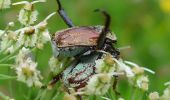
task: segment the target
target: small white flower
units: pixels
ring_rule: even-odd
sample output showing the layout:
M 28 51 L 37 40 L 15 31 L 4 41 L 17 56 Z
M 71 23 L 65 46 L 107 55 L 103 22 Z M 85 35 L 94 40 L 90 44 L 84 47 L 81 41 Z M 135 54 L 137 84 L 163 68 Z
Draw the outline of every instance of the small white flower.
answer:
M 170 84 L 164 91 L 162 97 L 161 95 L 161 100 L 170 100 Z
M 55 13 L 53 13 L 51 14 L 44 19 L 46 20 L 44 20 L 38 24 L 34 26 L 30 26 L 17 30 L 16 32 L 18 35 L 18 39 L 16 40 L 18 40 L 17 44 L 20 45 L 24 45 L 26 47 L 36 47 L 40 49 L 43 49 L 45 43 L 46 43 L 51 40 L 48 29 L 47 28 L 47 20 L 52 17 Z
M 37 10 L 29 11 L 31 10 L 21 9 L 19 15 L 18 19 L 20 23 L 26 26 L 33 24 L 35 24 L 33 23 L 37 20 L 38 12 Z
M 149 100 L 160 100 L 159 93 L 157 92 L 153 92 L 149 94 Z
M 5 55 L 7 53 L 11 53 L 15 51 L 18 47 L 18 45 L 15 45 L 15 43 L 17 40 L 17 34 L 14 32 L 9 30 L 5 33 L 1 33 L 4 35 L 0 35 L 3 37 L 1 37 L 0 46 L 0 50 L 3 51 L 4 51 Z
M 118 98 L 118 100 L 126 100 L 123 98 Z
M 164 84 L 165 86 L 170 85 L 170 82 L 167 82 Z
M 61 58 L 63 59 L 56 58 L 53 56 L 52 56 L 49 61 L 49 66 L 52 73 L 56 75 L 60 73 L 62 72 L 60 71 L 62 71 L 67 67 L 68 67 L 70 63 L 75 59 L 73 58 Z
M 86 86 L 86 93 L 90 95 L 94 94 L 97 95 L 102 95 L 106 93 L 110 87 L 111 85 L 111 76 L 107 74 L 96 74 L 92 76 L 88 82 Z
M 140 67 L 133 67 L 132 70 L 133 71 L 135 75 L 144 74 L 144 69 Z
M 114 60 L 113 58 L 112 60 L 112 56 L 108 55 L 107 54 L 104 58 L 96 60 L 95 63 L 96 63 L 95 68 L 96 66 L 96 72 L 99 73 L 113 73 L 116 69 L 117 65 Z
M 140 76 L 136 79 L 136 87 L 137 87 L 145 91 L 149 90 L 148 89 L 148 83 L 149 81 L 147 76 L 142 76 L 144 75 Z
M 35 21 L 37 21 L 38 12 L 39 11 L 35 10 L 31 12 L 29 24 L 34 24 Z
M 35 47 L 36 46 L 37 38 L 37 34 L 35 34 L 34 30 L 35 32 L 35 28 L 33 27 L 26 27 L 26 28 L 22 30 L 19 32 L 17 33 L 19 34 L 17 44 L 20 45 L 24 45 L 26 47 Z
M 134 77 L 134 74 L 130 67 L 125 64 L 122 59 L 116 60 L 115 58 L 115 60 L 117 63 L 119 67 L 118 68 L 119 71 L 124 71 L 127 77 Z
M 134 75 L 134 74 L 130 68 L 130 67 L 125 64 L 124 64 L 123 60 L 120 59 L 118 60 L 110 55 L 110 54 L 107 53 L 105 57 L 101 59 L 96 60 L 95 63 L 96 61 L 96 72 L 99 73 L 114 73 L 115 71 L 120 72 L 125 72 L 126 76 L 129 77 L 133 77 Z
M 16 58 L 16 64 L 22 63 L 29 57 L 31 57 L 31 53 L 29 49 L 26 49 L 24 46 L 19 52 Z
M 37 65 L 38 64 L 34 62 L 30 59 L 32 58 L 28 58 L 25 60 L 26 61 L 21 63 L 16 67 L 17 79 L 17 80 L 25 83 L 30 87 L 33 86 L 37 86 L 38 84 L 38 87 L 42 87 L 40 86 L 41 82 L 39 81 L 41 76 L 40 75 L 40 71 L 36 70 Z
M 45 43 L 46 43 L 51 40 L 48 29 L 43 30 L 39 29 L 37 29 L 35 33 L 36 35 L 37 33 L 37 36 L 36 47 L 40 49 L 43 49 Z
M 22 49 L 21 50 L 16 58 L 17 58 L 16 61 L 16 66 L 14 67 L 16 71 L 17 76 L 17 80 L 25 83 L 30 87 L 33 86 L 40 87 L 42 86 L 42 82 L 41 84 L 40 79 L 42 79 L 41 74 L 40 76 L 40 71 L 39 71 L 36 69 L 37 65 L 37 63 L 33 61 L 31 57 L 28 55 L 30 54 L 29 49 L 24 48 Z
M 11 2 L 11 0 L 0 0 L 0 9 L 10 8 Z
M 13 27 L 14 27 L 15 23 L 14 22 L 10 22 L 9 21 L 8 26 Z
M 51 57 L 49 61 L 49 64 L 51 72 L 55 73 L 57 70 L 58 69 L 61 67 L 57 67 L 58 63 L 58 59 L 54 58 L 56 57 Z
M 133 73 L 137 73 L 136 74 L 139 72 L 143 72 L 146 71 L 152 74 L 155 74 L 155 72 L 150 69 L 149 69 L 145 67 L 141 67 L 135 63 L 128 61 L 124 61 L 125 63 L 133 67 L 137 67 L 135 69 L 135 71 L 138 71 Z M 133 69 L 133 68 L 132 67 L 132 69 Z

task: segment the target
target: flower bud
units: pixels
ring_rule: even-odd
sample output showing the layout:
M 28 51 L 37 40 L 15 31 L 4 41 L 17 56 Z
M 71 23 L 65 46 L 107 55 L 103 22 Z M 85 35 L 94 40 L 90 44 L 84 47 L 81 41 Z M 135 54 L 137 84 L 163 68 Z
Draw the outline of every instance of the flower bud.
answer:
M 149 100 L 159 100 L 160 96 L 159 98 L 159 93 L 157 92 L 153 92 L 149 94 Z
M 34 10 L 33 9 L 33 5 L 31 3 L 27 3 L 26 5 L 25 3 L 24 9 L 30 11 Z
M 14 22 L 10 22 L 7 24 L 11 27 L 14 27 L 15 23 L 14 25 Z
M 25 29 L 25 34 L 28 35 L 32 35 L 35 31 L 34 27 L 31 26 Z

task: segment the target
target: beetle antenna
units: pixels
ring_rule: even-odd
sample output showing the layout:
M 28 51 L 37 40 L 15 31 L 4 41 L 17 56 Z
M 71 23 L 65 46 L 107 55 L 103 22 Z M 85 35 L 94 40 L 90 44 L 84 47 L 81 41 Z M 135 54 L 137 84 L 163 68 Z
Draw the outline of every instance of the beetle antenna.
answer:
M 108 33 L 111 21 L 111 17 L 110 16 L 105 10 L 97 9 L 96 8 L 95 12 L 100 12 L 104 15 L 106 19 L 104 27 L 102 30 L 101 34 L 98 40 L 98 43 L 97 48 L 100 49 L 103 47 L 107 33 Z
M 56 0 L 58 5 L 58 12 L 59 14 L 67 25 L 69 26 L 67 27 L 73 27 L 74 25 L 71 20 L 72 19 L 69 19 L 62 6 L 60 0 Z

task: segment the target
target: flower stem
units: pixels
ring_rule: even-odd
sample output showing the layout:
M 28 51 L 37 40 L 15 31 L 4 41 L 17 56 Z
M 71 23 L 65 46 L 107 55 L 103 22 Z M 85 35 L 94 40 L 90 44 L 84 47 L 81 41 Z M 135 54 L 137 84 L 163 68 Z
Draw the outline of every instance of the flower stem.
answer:
M 134 87 L 133 89 L 132 96 L 131 100 L 136 100 L 137 91 L 138 89 Z
M 11 67 L 15 65 L 10 64 L 0 64 L 0 67 L 6 66 Z

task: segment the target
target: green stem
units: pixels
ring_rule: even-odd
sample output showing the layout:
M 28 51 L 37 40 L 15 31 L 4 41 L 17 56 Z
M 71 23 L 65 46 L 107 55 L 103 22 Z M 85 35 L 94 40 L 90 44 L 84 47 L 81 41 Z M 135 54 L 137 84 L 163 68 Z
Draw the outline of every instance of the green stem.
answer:
M 12 56 L 10 55 L 7 56 L 0 60 L 0 63 L 4 62 L 6 60 L 10 57 Z
M 57 94 L 50 100 L 57 100 L 58 95 L 59 97 L 59 92 L 57 92 Z
M 44 90 L 41 95 L 40 100 L 44 100 L 43 99 L 46 95 L 47 90 Z
M 134 87 L 133 89 L 132 96 L 131 100 L 136 100 L 137 91 L 138 89 Z
M 11 67 L 15 65 L 10 64 L 0 64 L 0 67 L 6 66 Z
M 9 58 L 13 57 L 16 52 L 19 52 L 17 51 L 21 49 L 20 48 L 24 47 L 22 46 L 21 46 L 17 48 L 14 52 L 0 60 L 0 63 L 4 61 L 9 60 Z
M 140 100 L 144 99 L 143 98 L 144 92 L 142 89 L 139 94 L 138 92 L 139 96 L 138 95 L 139 99 Z
M 2 74 L 0 74 L 0 80 L 5 80 L 14 79 L 18 78 L 15 76 L 9 76 Z
M 33 100 L 39 100 L 40 99 L 43 92 L 44 91 L 46 90 L 39 90 L 39 91 L 35 99 Z

